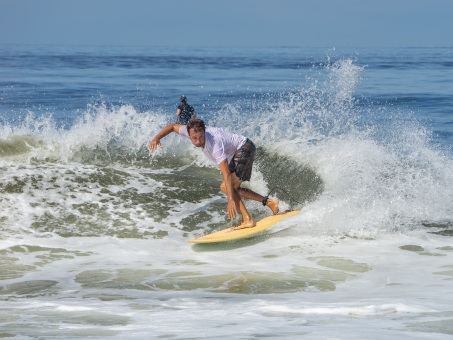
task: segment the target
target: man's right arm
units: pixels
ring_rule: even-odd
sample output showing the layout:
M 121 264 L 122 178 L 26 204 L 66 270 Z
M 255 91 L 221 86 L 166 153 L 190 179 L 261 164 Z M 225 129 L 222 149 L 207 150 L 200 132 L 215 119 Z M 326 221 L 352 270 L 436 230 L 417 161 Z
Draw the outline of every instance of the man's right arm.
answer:
M 169 124 L 160 131 L 149 143 L 148 148 L 150 151 L 154 151 L 158 146 L 162 148 L 163 147 L 161 143 L 160 144 L 160 140 L 169 134 L 173 132 L 178 133 L 182 125 L 180 124 Z
M 178 119 L 181 112 L 181 110 L 178 106 L 176 113 L 176 116 L 175 123 L 178 123 Z

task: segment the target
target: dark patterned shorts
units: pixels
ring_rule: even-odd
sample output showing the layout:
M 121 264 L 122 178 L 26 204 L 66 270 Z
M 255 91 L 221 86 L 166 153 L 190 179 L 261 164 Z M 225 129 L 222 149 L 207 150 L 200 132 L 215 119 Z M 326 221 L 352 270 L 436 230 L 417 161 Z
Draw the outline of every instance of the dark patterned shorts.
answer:
M 232 159 L 229 164 L 229 169 L 231 173 L 235 173 L 241 181 L 250 181 L 254 159 L 255 158 L 256 148 L 253 142 L 247 139 L 246 143 L 239 149 L 235 153 Z

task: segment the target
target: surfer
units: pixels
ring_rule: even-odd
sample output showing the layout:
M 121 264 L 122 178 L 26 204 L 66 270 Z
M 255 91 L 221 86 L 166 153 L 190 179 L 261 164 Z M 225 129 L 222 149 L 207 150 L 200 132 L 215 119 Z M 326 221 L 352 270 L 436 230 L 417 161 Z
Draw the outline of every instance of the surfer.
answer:
M 187 124 L 190 119 L 196 119 L 196 113 L 193 107 L 187 103 L 187 99 L 185 95 L 180 96 L 180 105 L 178 105 L 176 113 L 176 118 L 175 123 L 182 124 Z
M 152 151 L 158 147 L 163 147 L 161 143 L 161 139 L 173 132 L 181 135 L 191 140 L 192 144 L 197 147 L 202 148 L 203 153 L 211 160 L 216 162 L 223 176 L 223 180 L 220 187 L 222 191 L 226 194 L 228 201 L 227 208 L 228 218 L 232 219 L 236 217 L 238 208 L 242 218 L 242 222 L 238 225 L 232 227 L 234 230 L 254 227 L 255 223 L 246 208 L 241 198 L 250 199 L 260 202 L 265 206 L 269 207 L 275 216 L 279 210 L 279 201 L 259 194 L 249 189 L 240 187 L 243 181 L 249 181 L 251 177 L 252 168 L 256 150 L 254 143 L 249 139 L 243 136 L 231 133 L 220 128 L 205 126 L 204 120 L 196 119 L 189 121 L 187 125 L 177 124 L 170 124 L 163 128 L 149 143 L 148 148 Z

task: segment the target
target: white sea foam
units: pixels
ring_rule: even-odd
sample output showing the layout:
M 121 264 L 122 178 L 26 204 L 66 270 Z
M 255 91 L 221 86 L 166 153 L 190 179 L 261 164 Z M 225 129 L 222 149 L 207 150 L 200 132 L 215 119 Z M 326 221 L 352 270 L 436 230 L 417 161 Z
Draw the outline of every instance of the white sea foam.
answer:
M 83 337 L 143 339 L 155 338 L 305 338 L 392 339 L 411 338 L 444 339 L 453 335 L 451 294 L 453 249 L 450 238 L 439 233 L 451 231 L 452 201 L 452 158 L 432 145 L 429 132 L 407 111 L 392 112 L 365 105 L 359 106 L 353 94 L 364 70 L 347 59 L 321 69 L 322 77 L 300 90 L 252 103 L 257 114 L 239 103 L 229 104 L 207 118 L 209 123 L 245 134 L 272 157 L 298 169 L 310 168 L 322 180 L 317 195 L 301 205 L 302 214 L 286 220 L 265 235 L 231 244 L 192 246 L 186 240 L 225 225 L 225 199 L 218 189 L 220 175 L 201 153 L 176 135 L 163 139 L 164 149 L 150 155 L 146 148 L 147 141 L 167 123 L 166 114 L 157 110 L 140 111 L 131 105 L 108 106 L 104 104 L 90 106 L 72 125 L 61 129 L 51 117 L 39 117 L 31 113 L 21 125 L 3 124 L 1 142 L 8 154 L 0 159 L 2 194 L 0 201 L 0 300 L 0 337 Z M 272 187 L 263 171 L 257 168 L 250 185 L 259 192 L 268 192 Z M 254 214 L 267 214 L 259 203 L 247 203 Z M 302 176 L 294 170 L 286 180 L 294 185 Z M 283 208 L 288 207 L 288 198 L 278 193 Z M 366 124 L 360 121 L 367 114 L 372 114 Z

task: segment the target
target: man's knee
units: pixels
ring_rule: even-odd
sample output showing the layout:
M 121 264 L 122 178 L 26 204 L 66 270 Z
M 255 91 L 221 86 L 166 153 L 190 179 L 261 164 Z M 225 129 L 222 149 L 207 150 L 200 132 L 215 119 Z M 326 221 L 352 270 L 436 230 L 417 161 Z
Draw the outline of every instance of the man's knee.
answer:
M 233 185 L 233 189 L 237 191 L 240 189 L 240 184 L 241 186 L 242 181 L 238 179 L 238 178 L 234 173 L 230 174 L 232 175 Z M 226 195 L 227 191 L 226 185 L 224 181 L 223 180 L 220 186 L 221 191 L 225 193 Z

